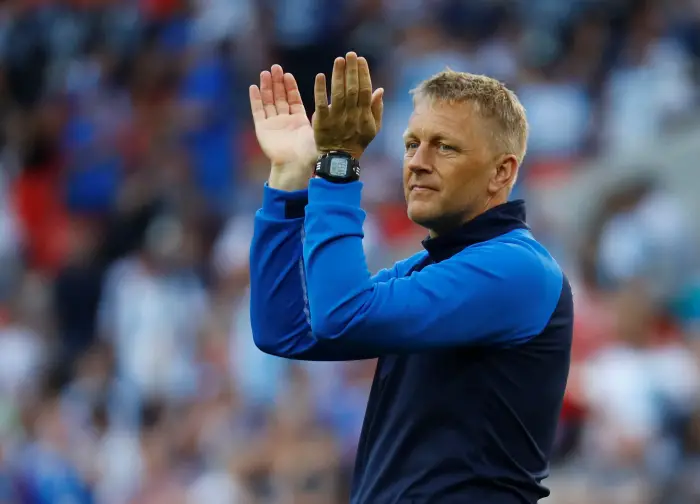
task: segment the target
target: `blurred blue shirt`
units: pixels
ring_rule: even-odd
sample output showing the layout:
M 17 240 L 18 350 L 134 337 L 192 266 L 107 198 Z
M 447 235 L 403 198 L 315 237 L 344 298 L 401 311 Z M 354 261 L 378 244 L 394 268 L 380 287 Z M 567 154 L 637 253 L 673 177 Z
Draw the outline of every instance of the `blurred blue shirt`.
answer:
M 198 105 L 204 116 L 202 123 L 187 132 L 185 136 L 185 141 L 193 162 L 193 167 L 196 181 L 212 203 L 220 208 L 225 207 L 231 203 L 237 166 L 233 143 L 236 132 L 232 102 L 230 92 L 233 86 L 233 76 L 225 61 L 216 54 L 205 52 L 198 57 L 184 78 L 181 88 L 181 98 L 186 102 Z
M 58 453 L 35 444 L 27 450 L 23 463 L 23 470 L 26 495 L 24 500 L 28 504 L 93 504 L 94 500 L 87 485 L 73 465 Z

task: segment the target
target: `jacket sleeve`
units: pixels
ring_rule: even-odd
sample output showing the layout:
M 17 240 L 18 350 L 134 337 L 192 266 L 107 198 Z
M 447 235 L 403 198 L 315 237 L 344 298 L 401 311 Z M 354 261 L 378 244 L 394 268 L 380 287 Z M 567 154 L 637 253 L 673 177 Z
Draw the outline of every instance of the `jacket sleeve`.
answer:
M 376 357 L 372 354 L 357 348 L 349 349 L 316 339 L 312 334 L 304 265 L 302 255 L 302 245 L 304 238 L 304 209 L 308 196 L 307 191 L 285 192 L 264 186 L 263 207 L 256 213 L 250 253 L 250 316 L 254 342 L 259 349 L 268 354 L 297 360 L 352 360 Z M 378 273 L 377 278 L 385 280 L 396 274 L 394 268 Z
M 541 332 L 551 316 L 561 295 L 563 275 L 557 264 L 533 239 L 504 235 L 498 239 L 470 247 L 450 259 L 428 266 L 412 275 L 372 280 L 367 269 L 361 242 L 364 213 L 360 207 L 362 183 L 336 184 L 314 178 L 310 185 L 305 221 L 306 237 L 303 245 L 309 296 L 310 320 L 315 338 L 349 349 L 363 350 L 378 355 L 403 353 L 465 345 L 509 345 L 521 343 Z

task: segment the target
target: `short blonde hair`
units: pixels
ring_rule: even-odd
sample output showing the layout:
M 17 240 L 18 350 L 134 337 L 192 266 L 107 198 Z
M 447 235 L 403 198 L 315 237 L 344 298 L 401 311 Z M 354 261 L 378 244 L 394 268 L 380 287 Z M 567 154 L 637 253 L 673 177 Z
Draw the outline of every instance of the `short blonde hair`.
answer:
M 411 93 L 415 98 L 419 97 L 455 103 L 469 102 L 473 104 L 476 110 L 485 119 L 492 122 L 494 126 L 493 134 L 496 141 L 505 154 L 514 154 L 518 160 L 518 164 L 522 163 L 527 148 L 528 126 L 525 110 L 516 95 L 502 83 L 497 80 L 487 76 L 455 71 L 448 68 L 420 83 Z

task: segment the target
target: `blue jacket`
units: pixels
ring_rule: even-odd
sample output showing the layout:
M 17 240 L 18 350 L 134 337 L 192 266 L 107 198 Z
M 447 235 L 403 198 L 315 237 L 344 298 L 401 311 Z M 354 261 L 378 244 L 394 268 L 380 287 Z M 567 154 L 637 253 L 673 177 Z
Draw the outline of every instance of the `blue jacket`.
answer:
M 568 375 L 573 317 L 571 287 L 556 262 L 532 236 L 525 222 L 524 204 L 519 200 L 493 208 L 449 235 L 425 240 L 423 251 L 372 277 L 368 271 L 362 245 L 364 212 L 360 208 L 362 183 L 339 184 L 313 179 L 308 191 L 286 193 L 265 187 L 263 208 L 257 213 L 251 252 L 251 321 L 256 344 L 262 351 L 283 357 L 308 360 L 342 360 L 379 358 L 361 437 L 353 483 L 352 502 L 356 504 L 423 503 L 477 503 L 502 504 L 535 502 L 549 493 L 540 483 L 548 475 L 548 461 Z

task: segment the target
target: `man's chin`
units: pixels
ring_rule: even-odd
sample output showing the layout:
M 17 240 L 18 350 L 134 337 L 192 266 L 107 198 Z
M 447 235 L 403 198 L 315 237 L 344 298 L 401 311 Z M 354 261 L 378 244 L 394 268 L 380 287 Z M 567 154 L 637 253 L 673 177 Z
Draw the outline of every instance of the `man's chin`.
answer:
M 435 221 L 435 217 L 434 213 L 427 208 L 421 208 L 424 206 L 419 204 L 420 205 L 410 204 L 407 209 L 407 214 L 410 220 L 416 224 L 424 228 L 429 229 L 431 228 L 431 224 Z
M 434 207 L 420 204 L 410 204 L 407 209 L 407 214 L 410 220 L 416 224 L 430 231 L 431 236 L 446 233 L 461 225 L 463 221 L 458 215 L 445 213 Z

